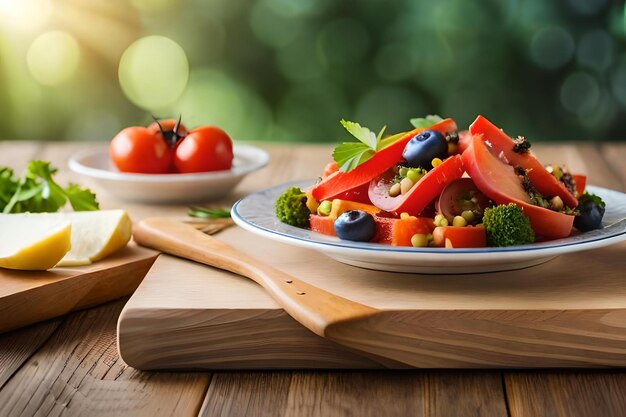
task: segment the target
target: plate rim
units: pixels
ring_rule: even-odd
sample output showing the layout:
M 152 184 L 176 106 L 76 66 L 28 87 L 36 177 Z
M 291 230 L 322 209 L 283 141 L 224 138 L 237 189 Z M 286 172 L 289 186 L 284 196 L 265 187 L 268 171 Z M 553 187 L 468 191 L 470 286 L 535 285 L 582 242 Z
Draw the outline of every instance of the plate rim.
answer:
M 240 156 L 244 154 L 253 155 L 254 159 L 254 163 L 227 170 L 199 173 L 144 174 L 140 173 L 126 173 L 107 170 L 91 167 L 80 162 L 80 160 L 90 156 L 95 156 L 103 154 L 108 154 L 108 150 L 102 147 L 82 149 L 74 153 L 69 159 L 68 164 L 70 170 L 79 174 L 98 179 L 117 181 L 128 181 L 150 183 L 170 183 L 203 181 L 224 179 L 243 176 L 261 169 L 268 165 L 270 158 L 269 153 L 263 149 L 253 145 L 243 144 L 233 144 L 233 152 L 235 157 Z
M 384 253 L 388 256 L 411 256 L 416 258 L 454 254 L 458 260 L 461 256 L 465 260 L 478 256 L 482 258 L 495 254 L 511 257 L 536 256 L 553 256 L 611 245 L 626 239 L 626 226 L 620 231 L 608 236 L 599 236 L 590 240 L 579 242 L 571 242 L 549 243 L 554 241 L 529 245 L 512 246 L 499 248 L 488 247 L 484 248 L 422 248 L 404 247 L 365 242 L 347 242 L 339 240 L 335 242 L 316 240 L 310 240 L 271 229 L 254 224 L 243 217 L 239 212 L 239 205 L 246 200 L 278 188 L 284 188 L 296 185 L 311 184 L 312 180 L 293 181 L 269 187 L 243 197 L 234 204 L 231 210 L 231 215 L 235 223 L 250 232 L 260 234 L 272 239 L 318 250 L 344 254 L 367 253 Z M 603 190 L 625 194 L 620 191 L 589 185 L 592 190 Z M 626 223 L 626 219 L 622 219 L 617 224 Z

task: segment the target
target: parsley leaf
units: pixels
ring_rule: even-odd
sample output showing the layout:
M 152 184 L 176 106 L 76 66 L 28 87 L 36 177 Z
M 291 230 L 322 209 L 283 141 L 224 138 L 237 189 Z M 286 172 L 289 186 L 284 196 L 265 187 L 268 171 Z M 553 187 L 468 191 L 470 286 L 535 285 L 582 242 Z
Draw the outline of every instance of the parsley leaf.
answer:
M 422 118 L 414 118 L 410 119 L 410 123 L 416 128 L 420 128 L 425 129 L 433 125 L 442 121 L 444 119 L 437 115 L 427 115 L 426 117 Z
M 69 201 L 74 210 L 79 211 L 96 210 L 100 207 L 94 195 L 90 190 L 71 184 L 65 189 L 53 180 L 53 175 L 58 171 L 51 167 L 50 162 L 35 160 L 29 162 L 25 175 L 20 178 L 14 178 L 12 169 L 0 167 L 0 209 L 3 213 L 44 212 L 55 212 L 62 208 Z
M 355 168 L 362 163 L 369 159 L 374 155 L 375 151 L 363 143 L 349 142 L 343 142 L 335 148 L 332 155 L 334 160 L 337 162 L 338 166 L 341 171 L 347 172 Z
M 99 204 L 94 193 L 90 189 L 86 188 L 82 188 L 76 184 L 70 183 L 64 191 L 74 211 L 92 211 L 99 210 Z
M 363 127 L 358 123 L 349 121 L 342 119 L 341 122 L 342 126 L 353 136 L 361 142 L 370 148 L 376 151 L 378 140 L 377 135 L 374 134 L 369 128 Z
M 340 170 L 346 172 L 351 170 L 373 157 L 376 152 L 391 143 L 387 140 L 390 138 L 382 139 L 386 129 L 385 125 L 377 135 L 369 129 L 360 125 L 359 123 L 348 121 L 342 119 L 341 124 L 354 137 L 360 142 L 343 142 L 334 149 L 333 154 L 333 159 L 338 165 Z M 398 135 L 393 135 L 396 140 Z

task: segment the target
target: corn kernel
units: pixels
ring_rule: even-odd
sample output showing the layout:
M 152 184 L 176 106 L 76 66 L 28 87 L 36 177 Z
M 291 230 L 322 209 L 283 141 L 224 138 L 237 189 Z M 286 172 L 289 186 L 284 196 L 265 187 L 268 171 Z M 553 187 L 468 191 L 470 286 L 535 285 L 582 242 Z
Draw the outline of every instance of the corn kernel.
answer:
M 436 167 L 442 164 L 443 161 L 439 158 L 433 158 L 431 162 L 431 163 L 433 167 Z
M 411 217 L 408 213 L 404 212 L 403 211 L 400 215 L 400 219 L 404 220 L 409 218 Z

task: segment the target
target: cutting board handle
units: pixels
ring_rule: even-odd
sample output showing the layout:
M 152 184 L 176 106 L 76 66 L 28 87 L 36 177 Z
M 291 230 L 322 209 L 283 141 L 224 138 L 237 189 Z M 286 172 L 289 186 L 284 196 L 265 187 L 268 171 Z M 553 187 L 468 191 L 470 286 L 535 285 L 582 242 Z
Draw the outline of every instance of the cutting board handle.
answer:
M 134 240 L 140 245 L 156 249 L 162 252 L 188 259 L 250 278 L 262 286 L 293 318 L 318 335 L 325 336 L 325 330 L 334 324 L 363 318 L 376 314 L 378 310 L 336 295 L 302 281 L 268 265 L 188 225 L 176 220 L 167 218 L 148 218 L 138 223 L 133 230 Z

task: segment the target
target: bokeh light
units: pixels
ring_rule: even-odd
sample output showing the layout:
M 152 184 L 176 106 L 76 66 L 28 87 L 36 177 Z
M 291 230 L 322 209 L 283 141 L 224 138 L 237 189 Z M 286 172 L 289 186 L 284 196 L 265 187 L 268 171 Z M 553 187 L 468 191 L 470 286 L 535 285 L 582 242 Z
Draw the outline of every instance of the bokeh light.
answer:
M 588 73 L 579 71 L 571 74 L 566 78 L 561 88 L 561 102 L 564 108 L 582 118 L 593 111 L 596 107 L 600 98 L 600 88 L 597 79 Z
M 567 63 L 573 56 L 575 49 L 574 39 L 570 33 L 561 27 L 549 27 L 540 30 L 535 33 L 530 44 L 530 53 L 533 60 L 536 65 L 542 68 L 551 69 L 556 69 L 561 67 Z
M 621 106 L 626 110 L 626 57 L 623 58 L 619 66 L 616 68 L 611 77 L 611 86 L 613 95 Z
M 148 36 L 138 40 L 128 47 L 121 58 L 118 72 L 120 85 L 127 98 L 137 105 L 147 110 L 154 111 L 161 109 L 175 102 L 182 94 L 187 84 L 189 77 L 189 64 L 184 50 L 175 42 L 167 37 L 159 36 Z
M 613 61 L 614 49 L 613 41 L 605 30 L 593 30 L 584 34 L 580 39 L 577 54 L 577 61 L 582 66 L 595 69 L 599 71 L 605 71 L 610 67 Z
M 271 124 L 271 113 L 266 103 L 256 93 L 239 81 L 222 72 L 206 68 L 192 71 L 188 86 L 180 100 L 167 110 L 168 114 L 158 116 L 181 115 L 186 126 L 193 127 L 200 125 L 211 124 L 219 126 L 228 132 L 235 139 L 257 140 L 265 137 Z
M 66 81 L 72 77 L 76 71 L 80 60 L 80 49 L 77 40 L 67 33 L 60 31 L 51 31 L 38 36 L 29 47 L 27 55 L 27 62 L 29 70 L 34 79 L 43 85 L 52 86 L 56 86 Z
M 398 132 L 407 130 L 410 126 L 408 122 L 412 117 L 421 117 L 429 113 L 429 109 L 425 102 L 421 97 L 406 89 L 392 86 L 375 87 L 364 94 L 358 101 L 355 117 L 373 129 L 377 131 L 386 124 L 390 132 Z
M 251 28 L 258 39 L 270 46 L 276 48 L 284 47 L 291 43 L 296 36 L 303 31 L 303 21 L 298 18 L 302 9 L 293 9 L 299 2 L 279 0 L 258 0 L 252 7 L 250 21 Z M 301 3 L 306 6 L 306 0 Z

